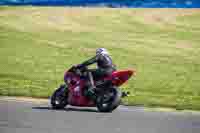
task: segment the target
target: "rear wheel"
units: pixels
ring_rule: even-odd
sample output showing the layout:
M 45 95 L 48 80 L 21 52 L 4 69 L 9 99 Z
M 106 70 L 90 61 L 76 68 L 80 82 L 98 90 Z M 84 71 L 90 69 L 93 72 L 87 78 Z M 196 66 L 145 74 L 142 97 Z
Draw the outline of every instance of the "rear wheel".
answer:
M 100 112 L 111 112 L 119 106 L 121 101 L 121 91 L 117 88 L 110 88 L 110 89 L 102 94 L 103 95 L 98 96 L 97 101 L 96 100 L 97 107 Z
M 68 103 L 67 98 L 68 100 L 67 96 L 68 98 L 67 88 L 64 86 L 66 85 L 62 85 L 56 90 L 55 91 L 51 97 L 51 104 L 53 109 L 61 109 L 65 108 L 65 107 Z

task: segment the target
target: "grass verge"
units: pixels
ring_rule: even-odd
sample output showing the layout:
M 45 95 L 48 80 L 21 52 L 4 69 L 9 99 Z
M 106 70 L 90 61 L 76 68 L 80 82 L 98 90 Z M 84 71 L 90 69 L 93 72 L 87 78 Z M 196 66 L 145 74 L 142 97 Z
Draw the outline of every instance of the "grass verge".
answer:
M 131 96 L 127 98 L 123 99 L 124 104 L 137 105 L 171 107 L 179 109 L 187 109 L 200 110 L 200 92 L 200 64 L 199 60 L 200 56 L 200 47 L 199 43 L 200 27 L 199 23 L 200 19 L 200 10 L 196 9 L 123 9 L 97 8 L 77 8 L 55 7 L 33 7 L 0 7 L 0 80 L 0 95 L 16 96 L 49 97 L 56 87 L 63 82 L 63 72 L 72 65 L 79 63 L 93 56 L 96 48 L 101 47 L 105 47 L 110 50 L 115 64 L 121 69 L 132 68 L 137 70 L 137 76 L 129 81 L 126 85 L 122 86 L 123 90 L 127 90 L 131 92 Z

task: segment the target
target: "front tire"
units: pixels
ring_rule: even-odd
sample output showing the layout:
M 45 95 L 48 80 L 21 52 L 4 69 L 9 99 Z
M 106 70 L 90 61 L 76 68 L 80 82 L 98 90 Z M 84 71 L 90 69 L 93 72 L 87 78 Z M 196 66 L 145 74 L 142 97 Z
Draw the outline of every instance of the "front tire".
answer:
M 68 98 L 67 88 L 63 85 L 62 85 L 56 90 L 55 91 L 51 97 L 51 104 L 53 109 L 64 109 L 65 107 L 68 103 L 67 98 L 68 100 L 67 96 Z
M 97 107 L 100 112 L 112 112 L 114 110 L 120 105 L 121 101 L 121 91 L 117 88 L 111 88 L 111 89 L 98 97 L 97 100 L 96 105 L 97 103 Z M 112 96 L 109 96 L 110 95 Z

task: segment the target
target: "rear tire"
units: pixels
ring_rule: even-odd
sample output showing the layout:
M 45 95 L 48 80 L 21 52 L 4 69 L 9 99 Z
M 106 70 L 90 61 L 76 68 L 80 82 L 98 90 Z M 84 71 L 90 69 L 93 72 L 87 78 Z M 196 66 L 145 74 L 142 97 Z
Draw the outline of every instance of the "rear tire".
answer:
M 96 102 L 98 110 L 101 112 L 112 112 L 114 110 L 120 105 L 121 101 L 121 91 L 117 88 L 112 88 L 107 92 L 106 92 L 98 97 Z M 111 92 L 113 96 L 109 97 L 110 99 L 107 101 L 105 101 L 105 93 L 106 95 L 111 94 Z
M 61 85 L 58 89 L 57 88 L 51 97 L 51 104 L 53 109 L 64 109 L 65 107 L 68 103 L 67 99 L 68 101 L 68 96 L 67 89 L 63 86 Z

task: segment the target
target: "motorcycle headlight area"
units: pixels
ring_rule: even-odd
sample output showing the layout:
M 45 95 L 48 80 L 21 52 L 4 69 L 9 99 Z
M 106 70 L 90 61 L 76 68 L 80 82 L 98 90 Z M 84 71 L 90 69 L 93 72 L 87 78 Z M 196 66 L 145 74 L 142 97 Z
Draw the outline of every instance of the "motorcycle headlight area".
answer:
M 70 84 L 71 80 L 71 77 L 69 76 L 65 76 L 64 80 L 66 84 Z
M 65 81 L 68 85 L 69 84 L 75 85 L 77 83 L 76 79 L 69 77 L 67 77 Z
M 69 85 L 71 81 L 71 78 L 67 78 L 66 81 Z

